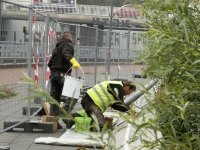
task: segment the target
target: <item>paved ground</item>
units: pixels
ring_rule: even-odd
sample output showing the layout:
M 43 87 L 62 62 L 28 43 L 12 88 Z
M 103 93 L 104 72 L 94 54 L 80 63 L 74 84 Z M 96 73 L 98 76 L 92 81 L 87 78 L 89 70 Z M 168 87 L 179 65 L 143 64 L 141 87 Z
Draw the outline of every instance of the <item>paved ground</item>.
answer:
M 79 147 L 61 146 L 53 145 L 35 144 L 34 141 L 36 138 L 43 137 L 59 137 L 66 131 L 65 126 L 60 119 L 59 123 L 63 126 L 63 129 L 60 129 L 52 133 L 43 133 L 40 131 L 35 131 L 31 133 L 26 133 L 22 131 L 18 130 L 16 130 L 13 132 L 5 132 L 1 134 L 0 135 L 0 147 L 3 146 L 9 146 L 10 148 L 10 150 L 75 150 Z M 139 79 L 135 78 L 137 79 L 133 79 L 136 83 L 140 83 L 145 85 L 147 82 L 147 80 L 143 79 Z M 81 108 L 80 104 L 77 104 L 75 108 L 75 109 L 79 109 Z M 87 150 L 92 150 L 95 148 L 87 148 Z M 141 66 L 140 67 L 136 69 L 136 70 L 140 72 L 139 69 Z M 1 123 L 2 125 L 2 122 Z
M 60 129 L 51 133 L 44 133 L 40 131 L 34 131 L 30 133 L 23 132 L 22 129 L 14 129 L 14 132 L 5 132 L 1 134 L 0 135 L 0 150 L 1 150 L 1 146 L 9 146 L 10 148 L 10 150 L 75 150 L 80 147 L 62 146 L 54 145 L 36 144 L 34 142 L 36 138 L 43 137 L 53 137 L 57 138 L 61 136 L 66 130 L 65 125 L 60 119 L 59 122 L 63 127 L 63 129 Z M 78 102 L 76 106 L 74 109 L 74 110 L 82 108 Z M 95 148 L 87 148 L 87 150 L 92 150 Z

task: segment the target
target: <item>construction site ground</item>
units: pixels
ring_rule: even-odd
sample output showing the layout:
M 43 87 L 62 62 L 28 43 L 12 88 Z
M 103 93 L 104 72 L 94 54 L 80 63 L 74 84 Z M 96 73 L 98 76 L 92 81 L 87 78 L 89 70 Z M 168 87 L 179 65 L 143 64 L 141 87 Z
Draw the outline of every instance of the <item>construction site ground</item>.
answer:
M 2 150 L 1 147 L 9 146 L 10 150 L 76 150 L 81 147 L 75 146 L 61 146 L 55 145 L 39 144 L 35 144 L 34 142 L 36 138 L 43 137 L 52 137 L 59 138 L 66 130 L 65 124 L 63 123 L 61 119 L 60 118 L 59 123 L 62 125 L 63 129 L 60 129 L 51 133 L 44 133 L 40 131 L 34 131 L 30 133 L 26 133 L 26 132 L 20 130 L 16 130 L 12 132 L 4 132 L 0 134 L 0 150 Z M 136 83 L 145 85 L 148 82 L 147 79 L 141 78 L 133 78 L 132 80 Z M 82 108 L 80 104 L 81 103 L 77 103 L 74 109 L 74 111 L 79 110 Z M 136 72 L 137 74 L 141 74 L 141 70 L 140 70 L 142 66 L 138 65 L 140 66 L 136 67 Z M 94 148 L 87 148 L 87 150 L 94 150 Z M 0 122 L 2 127 L 3 122 Z

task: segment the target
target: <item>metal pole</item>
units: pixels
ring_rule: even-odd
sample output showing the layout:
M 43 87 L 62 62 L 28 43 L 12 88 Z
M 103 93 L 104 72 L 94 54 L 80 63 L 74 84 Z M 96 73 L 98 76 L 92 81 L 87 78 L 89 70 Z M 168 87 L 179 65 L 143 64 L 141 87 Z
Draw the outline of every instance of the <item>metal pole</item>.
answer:
M 76 50 L 75 57 L 78 61 L 79 62 L 80 61 L 79 56 L 80 58 L 79 50 L 80 52 L 79 48 L 80 50 L 80 25 L 76 25 Z M 75 73 L 75 77 L 79 76 L 78 75 L 78 71 L 77 73 L 78 70 L 76 68 Z
M 44 56 L 44 60 L 42 61 L 44 61 L 43 74 L 43 91 L 45 91 L 46 83 L 46 77 L 47 65 L 46 58 L 47 54 L 46 56 L 47 52 L 48 44 L 48 40 L 49 26 L 49 18 L 50 18 L 48 13 L 45 19 L 46 26 L 45 31 L 45 35 L 44 40 L 45 38 L 44 45 L 44 54 L 43 52 Z
M 1 27 L 2 21 L 2 0 L 0 0 L 0 41 L 2 41 L 2 31 Z
M 57 38 L 55 41 L 54 39 L 52 40 L 53 46 L 52 48 L 54 48 L 56 45 Z M 54 25 L 55 28 L 54 31 L 56 34 L 57 30 L 57 22 L 54 22 L 55 27 Z M 51 52 L 52 52 L 52 51 L 51 50 Z
M 134 62 L 133 69 L 133 80 L 135 80 L 135 73 L 136 75 L 135 71 L 135 66 L 136 68 L 135 64 L 136 66 L 135 59 L 136 56 L 135 55 L 136 52 L 137 51 L 133 50 L 133 56 L 134 54 L 133 61 Z
M 131 95 L 127 98 L 124 100 L 124 103 L 129 106 L 132 102 L 136 101 L 139 97 L 143 95 L 145 93 L 141 90 L 136 91 L 133 95 Z M 158 81 L 158 79 L 154 79 L 156 80 L 151 80 L 150 83 L 149 83 L 144 86 L 146 90 L 148 90 L 152 88 Z
M 107 80 L 110 73 L 110 58 L 111 54 L 110 56 L 111 50 L 111 37 L 112 25 L 113 11 L 113 0 L 111 0 L 111 11 L 110 15 L 111 13 L 110 18 L 110 25 L 109 30 L 109 34 L 108 38 L 109 36 L 108 42 L 109 40 L 108 49 L 108 54 L 107 69 Z
M 52 49 L 55 45 L 55 41 L 52 35 L 51 38 L 49 45 L 50 43 L 49 54 L 47 55 L 49 55 L 53 52 L 51 51 Z M 55 23 L 56 22 L 52 21 L 52 29 L 55 33 L 56 35 Z
M 119 45 L 118 51 L 118 67 L 117 78 L 119 78 L 120 67 L 119 64 L 120 66 L 119 60 L 120 62 L 120 44 L 119 44 L 120 42 L 118 40 L 118 47 Z
M 130 39 L 130 25 L 128 28 L 128 34 L 127 45 L 127 49 L 128 59 L 128 63 L 130 63 L 130 56 L 129 51 L 130 53 L 129 49 Z
M 29 7 L 29 21 L 28 36 L 29 37 L 28 40 L 29 45 L 28 58 L 28 76 L 31 77 L 31 66 L 32 50 L 32 17 L 33 19 L 32 5 L 30 9 Z M 27 119 L 30 120 L 30 112 L 31 102 L 32 101 L 28 100 L 28 106 Z M 32 88 L 31 87 L 31 84 L 28 84 L 28 89 Z M 29 92 L 28 90 L 28 96 L 32 95 L 31 94 L 30 90 Z
M 96 80 L 97 76 L 97 58 L 98 60 L 97 56 L 98 44 L 98 26 L 96 26 L 96 41 L 95 46 L 96 44 L 95 49 L 95 73 L 94 82 L 94 86 L 97 82 L 97 78 Z

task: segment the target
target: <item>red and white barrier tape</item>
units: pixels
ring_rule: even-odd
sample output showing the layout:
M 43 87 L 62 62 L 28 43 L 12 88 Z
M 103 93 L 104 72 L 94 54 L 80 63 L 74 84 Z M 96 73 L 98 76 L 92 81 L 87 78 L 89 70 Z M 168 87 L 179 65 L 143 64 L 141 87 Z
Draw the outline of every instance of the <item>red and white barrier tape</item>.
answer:
M 48 38 L 48 44 L 46 56 L 46 63 L 48 64 L 50 59 L 49 50 L 50 52 L 50 47 L 51 39 L 50 41 L 51 34 L 53 36 L 56 41 L 57 37 L 55 33 L 52 29 L 53 28 L 49 27 Z M 48 84 L 50 77 L 50 70 L 48 66 L 47 65 L 46 78 L 46 89 Z
M 38 25 L 38 34 L 35 36 L 38 41 L 36 43 L 37 45 L 36 50 L 37 48 L 36 53 L 37 54 L 34 54 L 34 51 L 33 53 L 33 57 L 34 71 L 34 76 L 37 86 L 36 88 L 38 88 L 38 78 L 39 80 L 38 72 L 39 74 L 38 68 L 39 60 L 38 47 L 39 41 L 43 39 L 45 31 L 45 27 L 47 26 L 39 24 Z M 48 65 L 48 63 L 50 59 L 49 51 L 50 51 L 50 38 L 51 34 L 54 38 L 55 39 L 57 39 L 57 37 L 55 33 L 52 29 L 53 28 L 49 27 L 48 38 L 48 44 L 46 52 L 46 62 Z M 46 89 L 49 81 L 50 75 L 50 70 L 48 66 L 47 66 L 46 77 L 46 85 L 45 89 Z M 35 11 L 34 17 L 32 22 L 33 26 L 32 31 L 35 30 L 37 15 Z M 41 36 L 40 38 L 39 32 L 40 26 L 43 30 L 43 32 Z M 32 50 L 34 50 L 33 40 L 32 43 Z M 36 55 L 36 58 L 34 58 L 35 55 Z M 36 59 L 36 62 L 35 60 Z

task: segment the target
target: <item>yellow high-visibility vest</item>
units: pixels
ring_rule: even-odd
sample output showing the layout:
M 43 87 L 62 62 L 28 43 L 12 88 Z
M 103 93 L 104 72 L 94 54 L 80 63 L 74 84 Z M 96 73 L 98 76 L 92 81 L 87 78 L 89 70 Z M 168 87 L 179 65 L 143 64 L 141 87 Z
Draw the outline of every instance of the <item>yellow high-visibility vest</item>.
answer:
M 123 88 L 123 85 L 121 81 L 104 81 L 96 85 L 92 88 L 87 91 L 87 93 L 92 99 L 96 105 L 100 108 L 102 112 L 105 112 L 108 107 L 115 102 L 114 96 L 109 93 L 108 90 L 108 84 L 120 84 Z

